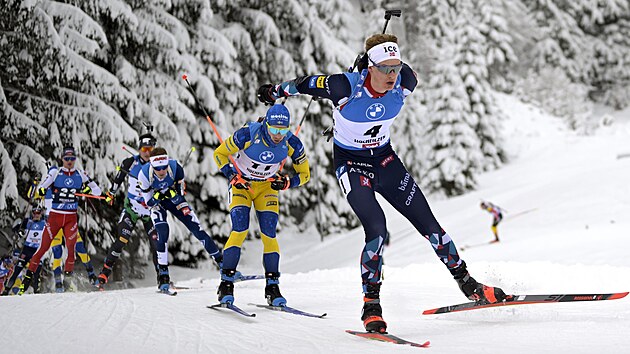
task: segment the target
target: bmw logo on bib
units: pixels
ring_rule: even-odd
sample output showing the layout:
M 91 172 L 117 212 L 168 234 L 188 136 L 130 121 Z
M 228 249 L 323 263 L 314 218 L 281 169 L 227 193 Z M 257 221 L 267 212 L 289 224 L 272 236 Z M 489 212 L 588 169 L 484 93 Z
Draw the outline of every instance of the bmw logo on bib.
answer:
M 64 184 L 69 187 L 73 185 L 73 180 L 71 178 L 67 178 L 64 180 Z
M 379 103 L 375 103 L 371 105 L 370 105 L 366 111 L 366 117 L 371 120 L 376 120 L 382 118 L 385 113 L 385 107 L 383 104 Z
M 259 157 L 262 162 L 268 162 L 273 160 L 274 159 L 274 155 L 273 152 L 269 151 L 263 151 L 260 155 Z

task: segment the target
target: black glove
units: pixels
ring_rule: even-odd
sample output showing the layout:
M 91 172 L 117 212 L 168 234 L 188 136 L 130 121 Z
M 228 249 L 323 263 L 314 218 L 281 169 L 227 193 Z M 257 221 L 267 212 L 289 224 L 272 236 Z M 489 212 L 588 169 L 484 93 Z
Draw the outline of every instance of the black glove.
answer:
M 290 180 L 288 176 L 286 175 L 277 175 L 271 182 L 271 188 L 278 191 L 288 189 L 290 186 Z
M 47 190 L 44 188 L 38 188 L 37 190 L 36 197 L 43 198 L 41 197 L 45 197 Z
M 248 181 L 247 181 L 239 174 L 233 174 L 230 179 L 230 184 L 232 184 L 235 188 L 240 189 L 250 189 L 250 185 Z
M 260 101 L 266 105 L 273 105 L 275 102 L 276 98 L 273 96 L 272 91 L 274 86 L 271 84 L 265 84 L 261 86 L 260 86 L 257 91 L 257 97 Z

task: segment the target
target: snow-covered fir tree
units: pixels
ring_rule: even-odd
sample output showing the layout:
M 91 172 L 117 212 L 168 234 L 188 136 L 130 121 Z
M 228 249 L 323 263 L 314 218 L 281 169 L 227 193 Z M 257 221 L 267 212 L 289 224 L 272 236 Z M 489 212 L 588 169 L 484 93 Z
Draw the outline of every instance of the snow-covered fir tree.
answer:
M 539 71 L 549 65 L 560 67 L 573 82 L 580 82 L 591 87 L 589 96 L 594 100 L 603 102 L 617 108 L 624 108 L 627 104 L 630 71 L 628 34 L 630 34 L 630 4 L 623 0 L 591 1 L 525 0 L 527 5 L 539 27 L 538 41 L 534 49 L 536 54 L 534 68 Z
M 456 55 L 452 51 L 454 46 L 445 45 L 439 52 L 441 60 L 436 64 L 427 88 L 427 100 L 429 121 L 426 128 L 430 149 L 428 153 L 428 163 L 421 183 L 434 192 L 444 191 L 445 195 L 455 195 L 460 194 L 475 187 L 476 183 L 474 173 L 480 168 L 483 157 L 480 151 L 480 141 L 473 128 L 478 122 L 475 115 L 465 114 L 470 104 L 469 98 L 456 64 Z M 448 31 L 446 26 L 443 40 L 454 40 L 454 33 Z
M 467 124 L 469 129 L 460 128 L 452 130 L 453 134 L 445 134 L 443 129 L 440 137 L 430 136 L 431 143 L 429 149 L 443 150 L 448 144 L 447 137 L 452 136 L 452 143 L 455 148 L 461 146 L 462 141 L 457 137 L 472 130 L 477 135 L 475 139 L 465 139 L 468 149 L 480 149 L 468 154 L 473 159 L 466 163 L 462 161 L 449 167 L 448 172 L 454 174 L 450 177 L 435 174 L 444 161 L 428 158 L 426 169 L 434 172 L 428 175 L 426 184 L 431 186 L 432 191 L 444 190 L 449 195 L 461 193 L 474 186 L 474 177 L 480 170 L 496 168 L 504 160 L 499 132 L 501 114 L 493 100 L 489 71 L 491 66 L 499 76 L 503 64 L 515 59 L 502 17 L 487 2 L 477 9 L 471 1 L 441 1 L 427 0 L 419 3 L 414 9 L 421 20 L 413 23 L 415 33 L 428 38 L 433 50 L 437 55 L 430 72 L 430 77 L 426 95 L 428 109 L 429 134 L 437 134 L 439 118 L 447 119 L 445 124 L 453 124 L 453 120 L 459 119 L 461 124 Z M 468 99 L 468 104 L 464 105 L 457 104 L 451 105 L 429 102 L 433 99 L 443 99 L 440 93 L 433 92 L 440 89 L 460 93 L 460 87 L 440 87 L 436 85 L 465 85 L 464 91 Z M 450 77 L 451 70 L 450 65 L 455 65 L 460 76 L 460 81 Z M 450 114 L 437 114 L 447 106 Z M 429 152 L 430 156 L 436 156 L 436 152 Z M 455 166 L 466 169 L 457 171 Z M 461 173 L 465 178 L 457 177 Z M 459 159 L 466 157 L 460 154 Z M 450 182 L 457 179 L 457 183 Z

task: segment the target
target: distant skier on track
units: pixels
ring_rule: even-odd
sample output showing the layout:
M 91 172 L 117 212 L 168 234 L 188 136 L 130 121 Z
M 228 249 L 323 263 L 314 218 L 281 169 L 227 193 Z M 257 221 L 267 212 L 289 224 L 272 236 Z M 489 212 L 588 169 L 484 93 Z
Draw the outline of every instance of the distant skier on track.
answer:
M 492 214 L 493 216 L 493 221 L 491 229 L 496 239 L 490 242 L 492 243 L 501 241 L 499 239 L 497 227 L 503 218 L 502 209 L 499 207 L 491 203 L 483 200 L 480 204 L 480 208 Z
M 258 89 L 258 97 L 263 103 L 272 104 L 279 98 L 303 94 L 307 94 L 331 100 L 336 107 L 333 112 L 334 124 L 334 163 L 338 182 L 351 207 L 362 223 L 365 233 L 365 244 L 361 259 L 361 268 L 364 298 L 364 304 L 361 318 L 367 331 L 385 332 L 387 326 L 382 317 L 380 298 L 382 255 L 387 229 L 385 215 L 376 198 L 375 191 L 380 194 L 413 224 L 418 231 L 430 242 L 436 253 L 454 277 L 462 292 L 470 299 L 492 303 L 505 300 L 506 296 L 500 288 L 485 286 L 471 277 L 450 236 L 442 228 L 435 218 L 422 192 L 393 149 L 390 143 L 390 127 L 401 110 L 407 95 L 411 94 L 417 84 L 416 75 L 408 65 L 402 62 L 397 37 L 389 34 L 377 34 L 367 38 L 365 43 L 367 67 L 359 73 L 351 72 L 332 75 L 304 76 L 275 85 L 265 84 Z

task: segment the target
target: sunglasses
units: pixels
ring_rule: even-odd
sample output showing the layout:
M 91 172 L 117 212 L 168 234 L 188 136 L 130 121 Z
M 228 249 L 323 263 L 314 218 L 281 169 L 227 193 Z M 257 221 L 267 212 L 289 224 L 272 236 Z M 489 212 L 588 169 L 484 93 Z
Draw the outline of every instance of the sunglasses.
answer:
M 382 73 L 386 75 L 388 75 L 391 73 L 393 73 L 397 75 L 401 71 L 403 63 L 401 62 L 400 64 L 396 65 L 376 65 L 378 64 L 372 65 Z
M 162 166 L 154 167 L 154 170 L 157 171 L 163 171 L 167 169 L 168 167 L 168 165 L 166 165 Z
M 140 147 L 140 151 L 143 152 L 149 152 L 153 151 L 154 147 L 150 146 L 142 146 L 144 147 Z
M 64 157 L 63 160 L 66 161 L 75 161 L 76 159 L 76 157 Z
M 268 123 L 267 126 L 271 134 L 278 134 L 285 135 L 289 132 L 289 128 L 288 127 L 284 128 L 280 128 L 272 126 L 271 127 Z

